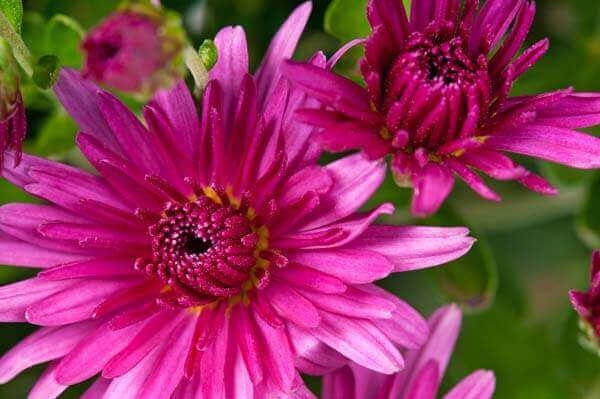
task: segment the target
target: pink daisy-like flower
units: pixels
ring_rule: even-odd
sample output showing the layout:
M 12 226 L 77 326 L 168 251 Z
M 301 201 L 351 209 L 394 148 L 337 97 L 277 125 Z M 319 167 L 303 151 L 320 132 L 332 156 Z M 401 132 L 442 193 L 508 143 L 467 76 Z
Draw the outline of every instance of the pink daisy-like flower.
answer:
M 548 47 L 548 40 L 541 40 L 517 56 L 534 19 L 535 2 L 526 0 L 488 0 L 478 9 L 479 0 L 467 0 L 462 8 L 460 0 L 413 0 L 409 21 L 401 0 L 370 0 L 367 11 L 373 33 L 365 40 L 366 54 L 360 66 L 367 88 L 317 66 L 290 62 L 284 73 L 308 93 L 323 102 L 328 108 L 301 111 L 299 118 L 304 122 L 324 128 L 319 138 L 325 149 L 336 152 L 359 148 L 374 160 L 391 154 L 391 168 L 398 185 L 414 187 L 412 213 L 422 216 L 434 213 L 449 194 L 457 175 L 482 197 L 496 201 L 500 199 L 485 183 L 476 170 L 498 180 L 515 180 L 537 192 L 550 195 L 557 192 L 546 181 L 513 162 L 504 152 L 522 154 L 578 168 L 589 169 L 600 167 L 600 139 L 573 130 L 600 124 L 600 95 L 595 93 L 577 93 L 570 89 L 530 96 L 508 97 L 514 82 L 540 59 Z
M 590 286 L 587 292 L 583 292 L 572 290 L 569 293 L 570 300 L 574 308 L 580 316 L 588 333 L 588 340 L 596 349 L 600 348 L 600 249 L 593 252 L 591 264 Z
M 85 77 L 110 87 L 126 92 L 149 91 L 168 82 L 178 75 L 177 67 L 174 60 L 184 46 L 183 31 L 179 32 L 171 27 L 166 31 L 167 16 L 163 14 L 158 6 L 146 6 L 138 5 L 135 7 L 122 9 L 109 16 L 89 32 L 82 43 L 82 47 L 85 53 L 85 62 L 83 73 Z
M 215 37 L 220 59 L 211 71 L 199 118 L 193 99 L 182 81 L 170 90 L 161 90 L 144 109 L 145 126 L 118 100 L 69 70 L 62 73 L 56 87 L 59 98 L 81 127 L 77 143 L 99 175 L 27 155 L 19 168 L 4 171 L 4 177 L 50 205 L 11 204 L 0 207 L 0 264 L 44 268 L 37 277 L 0 288 L 0 321 L 29 322 L 43 327 L 0 358 L 0 382 L 5 382 L 32 365 L 51 362 L 31 393 L 32 398 L 53 398 L 69 386 L 101 374 L 85 398 L 270 398 L 291 395 L 311 398 L 297 372 L 324 373 L 351 361 L 378 372 L 392 374 L 402 369 L 404 360 L 397 347 L 416 348 L 426 340 L 428 329 L 425 320 L 408 305 L 371 283 L 390 274 L 438 265 L 463 255 L 474 243 L 464 228 L 398 227 L 372 224 L 378 215 L 393 211 L 388 203 L 366 213 L 356 213 L 385 177 L 385 164 L 354 155 L 320 168 L 315 161 L 321 151 L 310 141 L 312 128 L 296 123 L 293 112 L 313 102 L 282 79 L 279 65 L 292 54 L 311 10 L 310 2 L 299 7 L 279 31 L 255 77 L 248 75 L 248 56 L 244 31 L 238 27 L 225 28 Z M 326 60 L 318 53 L 312 61 L 321 66 Z
M 13 163 L 11 167 L 17 166 L 20 161 L 22 149 L 22 144 L 26 135 L 26 118 L 24 105 L 20 89 L 19 74 L 18 67 L 7 42 L 0 38 L 0 172 L 4 163 L 4 153 L 8 150 L 13 150 L 15 155 Z
M 401 372 L 391 376 L 376 373 L 355 364 L 350 364 L 324 377 L 323 399 L 435 399 L 458 337 L 462 317 L 459 308 L 455 305 L 449 305 L 437 310 L 429 319 L 430 335 L 427 343 L 417 350 L 413 350 L 406 352 L 406 368 Z M 478 370 L 464 379 L 443 397 L 446 399 L 491 399 L 495 388 L 495 378 L 493 372 L 482 370 Z

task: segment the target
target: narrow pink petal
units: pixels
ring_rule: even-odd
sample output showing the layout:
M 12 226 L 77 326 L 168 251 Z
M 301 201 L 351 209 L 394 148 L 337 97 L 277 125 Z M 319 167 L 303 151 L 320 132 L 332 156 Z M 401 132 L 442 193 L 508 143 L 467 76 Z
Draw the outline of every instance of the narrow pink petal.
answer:
M 47 366 L 45 370 L 39 378 L 29 394 L 27 399 L 54 399 L 59 397 L 69 386 L 60 384 L 56 381 L 56 373 L 58 362 L 52 362 Z
M 348 367 L 344 367 L 327 375 L 323 378 L 322 395 L 322 399 L 341 399 L 345 398 L 350 399 L 358 399 L 355 394 L 355 382 L 352 370 Z
M 472 151 L 466 152 L 460 159 L 462 163 L 473 167 L 498 180 L 512 180 L 520 178 L 526 175 L 527 171 L 522 167 L 516 164 L 507 156 L 497 151 L 486 148 L 482 148 Z
M 96 278 L 118 276 L 134 276 L 138 273 L 134 268 L 135 260 L 124 258 L 96 258 L 88 260 L 81 260 L 73 262 L 66 262 L 41 272 L 37 276 L 47 280 L 59 280 L 83 278 Z
M 35 365 L 47 362 L 62 357 L 71 351 L 80 340 L 88 334 L 97 326 L 97 322 L 83 322 L 61 327 L 47 327 L 41 328 L 23 340 L 3 355 L 0 361 L 0 383 L 6 383 L 24 370 Z
M 82 382 L 100 372 L 106 363 L 126 346 L 140 329 L 143 327 L 144 323 L 140 323 L 114 332 L 110 327 L 110 323 L 107 322 L 85 337 L 80 342 L 75 348 L 60 361 L 56 376 L 58 382 L 70 385 Z
M 387 319 L 392 318 L 392 313 L 396 308 L 395 303 L 379 295 L 365 291 L 353 287 L 349 287 L 344 293 L 336 294 L 325 294 L 310 290 L 301 290 L 300 293 L 313 303 L 317 307 L 332 313 L 356 318 L 375 319 Z
M 443 398 L 446 399 L 491 399 L 495 389 L 495 378 L 493 373 L 489 371 L 480 370 L 473 373 L 464 379 Z
M 78 281 L 74 285 L 41 300 L 28 307 L 26 311 L 26 317 L 29 322 L 35 324 L 49 326 L 63 325 L 89 319 L 98 305 L 111 295 L 129 286 L 135 284 L 135 280 L 113 281 L 92 280 L 88 281 Z
M 148 376 L 153 369 L 160 352 L 159 350 L 156 350 L 141 361 L 137 366 L 121 377 L 112 379 L 108 388 L 102 399 L 121 399 L 129 397 L 135 398 L 139 397 L 139 394 L 143 387 Z
M 265 369 L 269 374 L 272 380 L 283 392 L 288 393 L 292 391 L 296 374 L 293 356 L 288 338 L 284 330 L 274 328 L 270 325 L 258 314 L 254 312 L 253 317 L 259 336 L 259 343 L 265 364 Z
M 332 126 L 327 127 L 317 135 L 317 139 L 324 149 L 330 152 L 338 153 L 353 150 L 361 150 L 367 155 L 369 159 L 375 160 L 383 157 L 390 152 L 390 144 L 381 138 L 379 133 L 380 127 L 374 127 L 352 121 L 340 122 Z
M 57 282 L 51 281 L 46 281 L 36 278 L 33 278 L 0 287 L 0 321 L 5 322 L 26 322 L 25 312 L 29 306 L 67 288 L 74 286 L 75 282 L 61 281 Z
M 573 93 L 559 100 L 537 110 L 536 124 L 574 129 L 590 127 L 600 124 L 600 94 L 596 93 Z
M 438 365 L 431 359 L 419 372 L 413 381 L 404 397 L 406 398 L 435 399 L 440 383 L 440 371 Z
M 234 334 L 238 343 L 240 353 L 243 359 L 250 377 L 255 386 L 262 382 L 264 375 L 263 363 L 257 339 L 256 330 L 253 323 L 250 319 L 247 309 L 237 305 L 233 310 L 233 315 L 231 319 Z
M 220 30 L 215 37 L 215 43 L 218 49 L 218 61 L 209 74 L 210 80 L 217 80 L 221 85 L 225 94 L 225 119 L 233 121 L 237 101 L 237 97 L 241 89 L 242 82 L 249 69 L 248 51 L 245 33 L 242 27 L 237 26 L 235 27 L 227 27 Z M 229 126 L 228 122 L 225 126 Z
M 288 324 L 287 329 L 294 351 L 297 357 L 296 362 L 297 368 L 302 372 L 312 375 L 322 375 L 339 368 L 348 363 L 348 359 L 332 348 L 328 346 L 312 335 L 311 330 L 305 330 L 293 324 Z
M 0 231 L 0 264 L 22 267 L 44 268 L 81 259 L 81 256 L 72 254 L 49 250 L 14 238 Z
M 80 399 L 103 399 L 109 386 L 112 381 L 101 377 L 99 377 L 85 392 Z
M 336 277 L 345 282 L 359 284 L 367 283 L 384 278 L 393 270 L 393 264 L 384 256 L 368 250 L 341 249 L 337 250 L 323 250 L 297 251 L 287 254 L 288 260 Z
M 305 2 L 296 8 L 281 27 L 271 42 L 261 65 L 256 72 L 255 76 L 257 82 L 260 99 L 260 104 L 264 104 L 281 77 L 280 67 L 283 61 L 292 57 L 302 33 L 307 23 L 312 10 L 312 2 Z
M 280 284 L 272 281 L 266 294 L 269 298 L 271 305 L 280 316 L 304 328 L 313 328 L 318 326 L 320 322 L 320 317 L 317 310 L 309 298 L 299 294 L 296 290 L 284 284 Z
M 489 188 L 481 177 L 459 161 L 452 159 L 448 159 L 444 162 L 455 173 L 477 193 L 487 200 L 496 201 L 500 201 L 501 199 L 499 195 Z
M 384 344 L 385 339 L 382 333 L 377 337 L 373 336 L 370 331 L 366 328 L 365 324 L 361 324 L 359 320 L 322 312 L 322 322 L 318 328 L 311 330 L 311 334 L 329 346 L 356 363 L 362 366 L 384 374 L 392 374 L 397 372 L 403 368 L 403 361 L 400 355 L 393 345 L 388 341 Z
M 194 328 L 193 320 L 190 318 L 179 323 L 164 344 L 140 392 L 139 397 L 158 398 L 169 398 L 183 377 L 184 359 L 191 343 L 191 339 Z
M 490 137 L 486 145 L 496 149 L 531 156 L 577 168 L 586 169 L 600 168 L 600 139 L 587 134 L 568 129 L 556 127 L 531 125 L 519 128 L 514 131 L 496 135 Z
M 438 377 L 440 381 L 445 371 L 448 363 L 451 357 L 460 329 L 462 318 L 459 308 L 455 305 L 448 305 L 437 310 L 429 319 L 430 335 L 426 344 L 420 349 L 409 352 L 406 356 L 406 360 L 407 372 L 396 375 L 392 391 L 389 395 L 400 395 L 400 393 L 409 391 L 419 377 L 419 375 L 429 362 L 433 362 L 437 365 Z
M 122 376 L 131 370 L 160 344 L 171 332 L 183 315 L 182 312 L 164 311 L 148 320 L 143 328 L 126 347 L 109 361 L 104 368 L 102 374 L 106 378 L 113 378 Z
M 301 265 L 295 265 L 292 267 L 287 267 L 277 271 L 276 275 L 278 279 L 282 279 L 295 286 L 329 294 L 342 293 L 348 288 L 340 279 L 313 269 L 300 266 Z
M 413 184 L 414 188 L 413 199 L 411 208 L 414 215 L 424 217 L 432 214 L 436 212 L 450 193 L 454 184 L 454 177 L 450 171 L 445 167 L 432 162 L 430 162 L 413 177 Z
M 387 257 L 394 265 L 394 272 L 399 272 L 420 269 L 440 265 L 456 259 L 468 252 L 474 243 L 474 239 L 468 236 L 469 231 L 465 228 L 441 228 L 431 227 L 374 225 L 369 227 L 364 234 L 351 243 L 353 248 L 377 252 Z
M 327 194 L 321 196 L 321 204 L 315 217 L 304 229 L 319 227 L 342 219 L 356 212 L 374 193 L 383 181 L 386 171 L 386 164 L 380 161 L 370 161 L 360 154 L 345 157 L 326 166 L 333 181 L 333 186 Z
M 168 123 L 170 128 L 168 132 L 174 136 L 168 138 L 177 146 L 177 148 L 190 161 L 195 159 L 195 153 L 199 141 L 200 133 L 200 124 L 194 100 L 184 81 L 180 81 L 168 90 L 165 89 L 157 91 L 150 105 L 160 111 L 162 116 Z
M 94 84 L 84 79 L 79 72 L 71 69 L 63 69 L 60 74 L 59 78 L 54 87 L 57 96 L 65 108 L 71 115 L 79 125 L 80 129 L 102 141 L 114 152 L 121 154 L 121 150 L 117 140 L 113 134 L 99 108 L 97 95 L 101 90 Z
M 296 201 L 308 191 L 313 191 L 319 194 L 323 194 L 328 192 L 333 184 L 333 180 L 326 168 L 318 166 L 312 165 L 298 171 L 287 179 L 281 190 L 281 195 L 278 201 L 283 207 Z
M 540 58 L 544 56 L 547 51 L 549 47 L 549 39 L 543 39 L 533 45 L 524 52 L 514 61 L 513 66 L 515 71 L 514 75 L 514 79 L 516 79 L 529 70 Z
M 545 179 L 529 171 L 526 175 L 518 179 L 518 182 L 529 189 L 534 191 L 540 194 L 550 196 L 558 194 L 558 189 L 553 186 Z

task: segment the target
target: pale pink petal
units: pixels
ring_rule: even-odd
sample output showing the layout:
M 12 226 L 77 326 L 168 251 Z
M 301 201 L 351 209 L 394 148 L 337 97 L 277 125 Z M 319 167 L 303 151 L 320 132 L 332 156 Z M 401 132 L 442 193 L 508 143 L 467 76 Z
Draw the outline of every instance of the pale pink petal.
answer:
M 452 190 L 454 183 L 454 177 L 450 171 L 445 167 L 432 162 L 430 162 L 413 177 L 413 184 L 414 188 L 412 205 L 411 208 L 414 215 L 422 217 L 430 215 L 436 212 Z
M 431 360 L 425 364 L 414 379 L 403 397 L 408 398 L 430 399 L 435 399 L 441 380 L 439 367 L 435 361 Z
M 36 383 L 28 395 L 28 399 L 54 399 L 59 397 L 68 387 L 68 385 L 61 385 L 56 380 L 56 370 L 59 362 L 51 362 L 45 370 L 36 382 Z
M 480 370 L 473 373 L 464 379 L 443 398 L 446 399 L 491 399 L 495 389 L 495 378 L 493 373 L 489 371 Z
M 73 287 L 75 283 L 71 281 L 46 281 L 37 278 L 33 278 L 0 287 L 0 321 L 5 322 L 26 322 L 25 312 L 29 306 L 69 287 Z
M 360 399 L 355 394 L 355 382 L 352 370 L 348 367 L 344 367 L 325 376 L 323 380 L 322 393 L 322 399 Z

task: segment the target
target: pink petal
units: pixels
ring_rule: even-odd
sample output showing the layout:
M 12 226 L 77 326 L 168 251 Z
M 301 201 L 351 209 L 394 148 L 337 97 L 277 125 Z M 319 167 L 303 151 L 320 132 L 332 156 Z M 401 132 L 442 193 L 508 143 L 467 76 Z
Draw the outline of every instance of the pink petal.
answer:
M 0 264 L 22 267 L 44 268 L 81 259 L 81 256 L 49 250 L 15 239 L 8 235 L 0 232 Z
M 345 157 L 326 166 L 326 170 L 330 173 L 333 183 L 332 189 L 325 195 L 321 195 L 321 204 L 315 219 L 311 220 L 305 229 L 319 227 L 339 220 L 351 215 L 356 211 L 368 200 L 383 181 L 386 171 L 385 163 L 378 161 L 369 161 L 360 154 Z
M 393 264 L 385 257 L 375 252 L 369 251 L 359 251 L 351 249 L 341 249 L 337 250 L 324 250 L 298 251 L 287 254 L 288 259 L 291 261 L 336 277 L 345 282 L 359 284 L 367 283 L 384 278 L 393 270 Z
M 320 322 L 320 317 L 318 311 L 310 300 L 301 295 L 295 290 L 284 284 L 279 284 L 272 281 L 267 292 L 271 305 L 280 316 L 304 328 L 313 328 L 318 326 Z
M 160 353 L 160 350 L 156 350 L 140 362 L 137 366 L 121 377 L 110 380 L 111 382 L 107 390 L 102 399 L 122 399 L 128 397 L 137 397 L 144 386 L 147 377 L 153 369 L 157 358 Z
M 96 85 L 84 79 L 79 72 L 71 69 L 63 69 L 60 74 L 59 78 L 54 87 L 57 96 L 65 108 L 71 115 L 79 125 L 80 129 L 102 141 L 113 151 L 118 154 L 122 154 L 120 146 L 117 140 L 104 117 L 100 111 L 97 94 L 102 91 Z
M 135 325 L 115 331 L 110 328 L 110 323 L 107 322 L 80 341 L 80 343 L 68 354 L 59 363 L 56 376 L 57 381 L 62 384 L 71 385 L 84 381 L 89 378 L 100 372 L 107 362 L 127 345 L 139 330 L 143 327 L 144 323 L 139 323 Z
M 464 379 L 443 398 L 446 399 L 491 399 L 495 389 L 495 378 L 493 373 L 489 371 L 480 370 L 473 373 Z
M 178 324 L 176 328 L 165 342 L 140 392 L 139 397 L 158 398 L 169 397 L 176 388 L 183 376 L 184 359 L 190 345 L 194 328 L 194 324 L 191 319 L 187 319 Z
M 348 288 L 341 280 L 328 274 L 322 273 L 316 270 L 298 265 L 290 266 L 277 271 L 276 275 L 278 279 L 282 279 L 291 284 L 301 288 L 305 288 L 329 294 L 342 293 Z
M 0 321 L 5 322 L 26 322 L 25 312 L 28 307 L 66 288 L 74 286 L 74 282 L 63 281 L 55 282 L 46 281 L 36 278 L 33 278 L 0 287 Z
M 488 187 L 480 176 L 458 161 L 451 159 L 447 159 L 444 163 L 466 183 L 479 195 L 488 200 L 495 201 L 500 201 L 501 197 Z
M 68 287 L 61 291 L 45 298 L 28 307 L 26 311 L 26 317 L 29 322 L 35 324 L 49 326 L 63 325 L 89 319 L 98 305 L 111 295 L 133 284 L 133 280 L 115 281 L 104 281 L 100 280 L 94 281 L 78 281 L 72 286 Z
M 424 217 L 432 214 L 436 212 L 450 193 L 454 184 L 454 177 L 450 171 L 445 167 L 432 162 L 430 162 L 413 177 L 413 184 L 414 188 L 413 199 L 411 208 L 414 215 Z
M 217 80 L 221 85 L 225 94 L 225 120 L 233 120 L 237 99 L 244 77 L 248 72 L 249 66 L 247 44 L 244 29 L 239 27 L 227 27 L 220 30 L 215 37 L 215 43 L 218 49 L 218 61 L 209 74 L 210 80 Z
M 27 399 L 53 399 L 58 398 L 60 394 L 64 392 L 69 386 L 60 384 L 56 380 L 56 371 L 58 364 L 57 362 L 52 362 L 45 370 L 39 378 L 29 394 Z
M 596 93 L 573 93 L 554 102 L 545 107 L 537 110 L 537 114 L 536 123 L 542 125 L 560 127 L 572 129 L 591 127 L 600 124 L 600 94 Z
M 440 383 L 440 373 L 438 365 L 433 361 L 431 360 L 421 369 L 409 388 L 405 396 L 406 398 L 435 399 Z
M 357 398 L 355 394 L 355 382 L 352 370 L 348 367 L 344 367 L 325 376 L 323 380 L 322 393 L 322 399 L 340 399 L 344 398 L 351 399 Z
M 63 357 L 73 349 L 79 342 L 84 337 L 98 325 L 94 322 L 83 322 L 61 327 L 47 327 L 41 328 L 23 340 L 3 355 L 0 361 L 0 383 L 4 384 L 29 367 Z
M 267 99 L 280 79 L 281 75 L 280 67 L 284 60 L 291 58 L 312 11 L 312 2 L 305 2 L 296 8 L 280 28 L 270 44 L 262 63 L 255 75 L 260 95 L 260 103 L 264 105 Z
M 394 265 L 394 272 L 400 272 L 425 268 L 439 265 L 458 258 L 467 253 L 474 243 L 474 239 L 467 236 L 469 232 L 467 228 L 441 228 L 431 227 L 374 225 L 368 228 L 365 233 L 351 243 L 352 248 L 376 252 L 386 256 Z
M 322 312 L 322 322 L 318 328 L 311 330 L 311 334 L 343 355 L 362 366 L 384 374 L 394 374 L 404 367 L 402 358 L 396 349 L 384 335 L 373 327 L 369 327 L 366 323 L 362 323 L 358 320 Z
M 118 276 L 133 276 L 138 273 L 134 268 L 135 260 L 124 258 L 95 258 L 88 260 L 83 260 L 61 264 L 57 266 L 48 269 L 39 273 L 38 276 L 47 280 L 59 280 L 83 278 L 96 278 Z
M 109 386 L 112 381 L 101 377 L 99 377 L 85 392 L 80 399 L 103 399 Z
M 577 168 L 586 169 L 600 168 L 600 139 L 587 134 L 564 128 L 545 126 L 530 125 L 518 129 L 510 133 L 494 135 L 485 143 L 490 147 L 500 150 L 531 156 Z

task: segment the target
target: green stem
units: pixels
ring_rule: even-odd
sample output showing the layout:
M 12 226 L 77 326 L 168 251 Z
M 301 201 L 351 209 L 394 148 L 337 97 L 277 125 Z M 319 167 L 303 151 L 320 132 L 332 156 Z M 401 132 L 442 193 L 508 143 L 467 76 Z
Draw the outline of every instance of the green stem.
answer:
M 190 71 L 194 79 L 196 88 L 195 89 L 195 94 L 198 95 L 203 92 L 208 82 L 208 72 L 205 67 L 201 59 L 198 54 L 191 46 L 187 46 L 184 50 L 184 61 L 187 67 Z
M 28 48 L 19 35 L 14 29 L 4 14 L 0 11 L 0 35 L 8 42 L 12 49 L 14 56 L 27 75 L 31 77 L 33 73 L 33 58 Z

